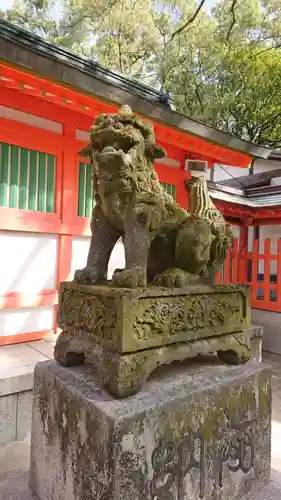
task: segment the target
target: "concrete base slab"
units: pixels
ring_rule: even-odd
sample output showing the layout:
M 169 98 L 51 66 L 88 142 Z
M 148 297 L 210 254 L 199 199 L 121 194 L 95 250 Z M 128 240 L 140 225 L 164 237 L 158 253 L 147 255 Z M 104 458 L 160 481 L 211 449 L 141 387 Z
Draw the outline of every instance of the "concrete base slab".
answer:
M 39 500 L 37 496 L 32 493 L 28 486 L 29 476 L 28 471 L 23 473 L 19 473 L 12 476 L 3 481 L 0 481 L 0 498 L 4 500 Z M 252 496 L 246 500 L 280 500 L 281 496 L 281 472 L 273 470 L 271 472 L 271 481 L 267 486 L 263 488 L 259 494 L 252 495 Z M 146 500 L 145 498 L 142 500 Z
M 159 500 L 164 499 L 175 500 L 188 498 L 192 500 L 239 500 L 256 494 L 269 479 L 270 472 L 271 398 L 270 369 L 261 363 L 252 362 L 236 367 L 202 360 L 165 371 L 162 376 L 150 381 L 139 394 L 121 401 L 114 399 L 101 390 L 90 368 L 86 366 L 68 369 L 51 362 L 39 363 L 35 370 L 30 486 L 40 500 L 97 500 Z
M 29 471 L 30 459 L 30 445 L 28 441 L 20 442 L 13 441 L 0 448 L 0 483 L 5 480 L 9 482 L 12 478 L 21 473 Z

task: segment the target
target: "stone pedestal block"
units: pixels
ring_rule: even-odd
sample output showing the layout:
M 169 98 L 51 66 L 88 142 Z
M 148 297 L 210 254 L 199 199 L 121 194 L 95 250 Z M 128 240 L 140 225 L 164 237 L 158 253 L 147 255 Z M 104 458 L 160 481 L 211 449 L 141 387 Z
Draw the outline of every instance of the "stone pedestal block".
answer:
M 72 366 L 90 362 L 99 373 L 101 383 L 116 397 L 125 397 L 136 393 L 143 385 L 148 376 L 159 366 L 201 354 L 217 353 L 221 360 L 228 363 L 238 364 L 246 362 L 251 356 L 249 339 L 245 332 L 250 326 L 250 288 L 245 285 L 197 285 L 180 288 L 165 288 L 150 286 L 144 289 L 118 289 L 108 285 L 79 285 L 75 282 L 62 282 L 60 288 L 60 295 L 58 315 L 58 323 L 62 331 L 57 341 L 54 353 L 55 359 L 64 366 Z
M 251 360 L 246 365 L 232 366 L 222 364 L 214 357 L 207 361 L 183 363 L 167 370 L 163 368 L 148 382 L 138 394 L 125 400 L 116 400 L 103 391 L 89 366 L 65 368 L 53 361 L 38 364 L 35 371 L 30 486 L 40 500 L 235 500 L 257 492 L 270 477 L 271 377 L 269 367 Z

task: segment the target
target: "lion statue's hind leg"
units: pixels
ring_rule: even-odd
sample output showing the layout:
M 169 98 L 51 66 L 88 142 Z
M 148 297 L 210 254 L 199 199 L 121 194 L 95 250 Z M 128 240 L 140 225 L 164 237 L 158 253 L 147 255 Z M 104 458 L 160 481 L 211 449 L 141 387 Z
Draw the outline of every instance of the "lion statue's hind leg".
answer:
M 158 285 L 162 286 L 179 287 L 200 281 L 200 274 L 205 271 L 207 265 L 210 257 L 211 235 L 210 223 L 206 220 L 195 217 L 188 217 L 178 228 L 175 246 L 174 267 L 169 268 L 155 277 L 154 282 Z
M 178 268 L 169 268 L 163 272 L 158 274 L 154 279 L 154 283 L 158 286 L 179 288 L 188 285 L 192 284 L 198 281 L 198 276 L 190 273 L 182 269 Z

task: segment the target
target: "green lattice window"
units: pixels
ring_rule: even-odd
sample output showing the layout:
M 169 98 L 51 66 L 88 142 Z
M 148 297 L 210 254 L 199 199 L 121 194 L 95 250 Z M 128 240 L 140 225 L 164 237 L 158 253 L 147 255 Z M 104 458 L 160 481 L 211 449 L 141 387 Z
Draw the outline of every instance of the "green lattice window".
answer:
M 0 206 L 3 207 L 44 212 L 54 212 L 55 202 L 55 181 L 56 159 L 54 155 L 52 155 L 4 143 L 0 143 Z
M 176 185 L 164 183 L 163 182 L 161 183 L 165 190 L 167 194 L 171 195 L 174 199 L 175 201 L 176 199 Z
M 79 188 L 78 195 L 78 216 L 85 217 L 90 217 L 92 213 L 93 205 L 94 207 L 93 194 L 92 173 L 92 169 L 91 165 L 86 163 L 80 162 L 79 165 L 79 185 L 78 190 Z

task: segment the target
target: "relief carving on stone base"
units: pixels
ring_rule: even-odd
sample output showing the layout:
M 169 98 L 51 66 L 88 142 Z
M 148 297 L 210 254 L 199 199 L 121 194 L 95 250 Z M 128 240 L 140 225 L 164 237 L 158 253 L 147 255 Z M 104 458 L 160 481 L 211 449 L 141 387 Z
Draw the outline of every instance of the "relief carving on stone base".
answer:
M 132 313 L 132 329 L 137 339 L 145 340 L 166 333 L 171 337 L 179 332 L 186 331 L 199 331 L 208 328 L 213 328 L 214 334 L 225 326 L 233 325 L 234 331 L 239 325 L 242 330 L 244 317 L 243 312 L 243 297 L 240 293 L 236 293 L 229 295 L 221 295 L 203 294 L 196 296 L 187 296 L 152 298 L 148 300 L 143 300 Z

